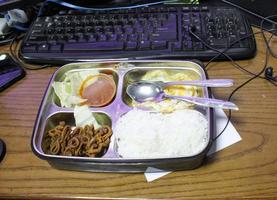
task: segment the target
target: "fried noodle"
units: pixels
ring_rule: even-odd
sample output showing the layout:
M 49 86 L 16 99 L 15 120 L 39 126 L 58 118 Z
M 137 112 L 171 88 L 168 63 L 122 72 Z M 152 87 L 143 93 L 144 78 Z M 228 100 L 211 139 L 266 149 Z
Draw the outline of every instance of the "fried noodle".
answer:
M 73 129 L 68 125 L 67 126 L 63 120 L 56 127 L 48 131 L 43 142 L 47 143 L 44 145 L 46 149 L 46 153 L 53 155 L 75 156 L 88 157 L 97 157 L 102 155 L 109 146 L 110 138 L 112 134 L 112 130 L 108 125 L 104 125 L 96 130 L 93 125 L 87 125 L 83 128 L 81 127 L 77 127 Z

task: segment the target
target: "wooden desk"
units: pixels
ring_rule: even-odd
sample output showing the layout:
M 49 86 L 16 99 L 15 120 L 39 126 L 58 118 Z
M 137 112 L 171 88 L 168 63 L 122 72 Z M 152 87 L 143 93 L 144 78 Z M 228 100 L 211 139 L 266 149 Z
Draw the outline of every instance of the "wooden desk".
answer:
M 242 137 L 242 141 L 209 157 L 202 167 L 195 170 L 175 172 L 153 182 L 147 183 L 143 174 L 92 173 L 68 171 L 63 171 L 52 168 L 46 161 L 40 159 L 34 155 L 30 147 L 31 137 L 36 116 L 41 100 L 50 78 L 56 68 L 49 68 L 36 71 L 27 70 L 27 74 L 25 78 L 0 93 L 0 136 L 7 144 L 7 155 L 0 164 L 0 194 L 4 199 L 15 198 L 35 199 L 74 198 L 160 198 L 214 199 L 219 198 L 254 198 L 263 199 L 268 198 L 277 199 L 277 95 L 276 88 L 270 83 L 262 79 L 256 79 L 244 87 L 234 96 L 233 100 L 241 109 L 237 112 L 233 112 L 232 122 Z M 231 78 L 235 80 L 235 86 L 231 88 L 214 90 L 215 97 L 226 98 L 233 89 L 251 77 L 227 62 L 211 63 L 208 71 L 210 78 Z M 258 53 L 254 59 L 237 62 L 241 65 L 255 73 L 259 72 L 264 64 L 264 45 L 261 35 L 257 35 Z M 277 74 L 277 60 L 270 57 L 269 64 L 275 68 Z M 274 50 L 277 51 L 277 39 L 275 39 Z M 8 47 L 1 47 L 1 51 L 8 51 Z

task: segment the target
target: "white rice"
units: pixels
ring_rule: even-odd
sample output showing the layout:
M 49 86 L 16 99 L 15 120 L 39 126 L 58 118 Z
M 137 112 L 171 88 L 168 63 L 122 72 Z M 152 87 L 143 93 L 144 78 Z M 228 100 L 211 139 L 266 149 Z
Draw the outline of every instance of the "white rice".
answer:
M 189 109 L 179 110 L 169 114 L 155 113 L 134 109 L 122 116 L 117 122 L 114 129 L 114 133 L 116 140 L 118 154 L 124 158 L 158 158 L 175 157 L 192 156 L 198 154 L 206 147 L 208 140 L 208 122 L 204 115 L 198 111 Z

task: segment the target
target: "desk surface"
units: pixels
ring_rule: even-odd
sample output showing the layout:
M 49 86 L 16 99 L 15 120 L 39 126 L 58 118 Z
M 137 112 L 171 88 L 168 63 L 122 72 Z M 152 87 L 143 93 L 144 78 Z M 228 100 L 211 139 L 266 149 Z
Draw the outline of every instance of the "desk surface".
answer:
M 65 171 L 54 169 L 45 161 L 40 159 L 33 154 L 30 145 L 32 132 L 38 109 L 49 80 L 56 67 L 33 71 L 27 70 L 27 76 L 4 91 L 0 95 L 0 138 L 6 142 L 7 148 L 7 155 L 0 164 L 0 195 L 4 198 L 52 199 L 56 197 L 63 198 L 68 197 L 105 198 L 184 198 L 192 199 L 207 198 L 269 198 L 277 199 L 277 105 L 276 101 L 277 97 L 276 87 L 262 79 L 256 79 L 244 87 L 234 96 L 233 101 L 239 106 L 240 110 L 232 113 L 232 122 L 242 137 L 242 141 L 215 154 L 207 159 L 203 166 L 195 170 L 175 172 L 153 182 L 147 183 L 143 174 L 96 173 Z M 235 86 L 227 89 L 217 89 L 213 90 L 215 96 L 219 98 L 226 98 L 235 87 L 247 80 L 250 76 L 239 70 L 228 62 L 217 62 L 210 65 L 208 72 L 210 78 L 231 78 L 235 80 Z M 265 53 L 264 44 L 261 35 L 257 35 L 258 52 L 256 58 L 237 62 L 246 69 L 256 73 L 260 71 L 264 65 Z M 275 68 L 277 74 L 277 60 L 271 57 L 268 64 Z M 277 50 L 277 38 L 273 43 L 275 53 Z M 8 46 L 0 48 L 1 52 L 8 51 Z

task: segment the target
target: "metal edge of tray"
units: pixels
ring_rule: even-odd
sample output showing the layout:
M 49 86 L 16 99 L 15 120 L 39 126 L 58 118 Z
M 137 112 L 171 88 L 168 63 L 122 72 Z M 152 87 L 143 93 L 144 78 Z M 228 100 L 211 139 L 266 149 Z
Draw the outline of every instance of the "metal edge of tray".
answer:
M 51 88 L 50 86 L 53 81 L 58 73 L 65 68 L 75 66 L 96 64 L 105 63 L 155 63 L 159 62 L 178 63 L 189 63 L 194 65 L 198 65 L 199 69 L 202 71 L 201 76 L 207 79 L 208 77 L 206 72 L 200 63 L 194 61 L 156 60 L 139 60 L 117 61 L 115 60 L 106 62 L 104 61 L 84 63 L 73 63 L 65 65 L 58 69 L 52 76 L 49 82 L 41 103 L 37 116 L 32 136 L 32 141 L 31 146 L 34 153 L 40 158 L 48 161 L 52 165 L 57 168 L 61 169 L 65 169 L 83 171 L 96 171 L 115 172 L 113 171 L 122 172 L 140 172 L 145 171 L 148 166 L 157 167 L 155 168 L 170 170 L 177 170 L 192 169 L 197 167 L 201 164 L 209 149 L 212 143 L 212 139 L 214 134 L 214 114 L 212 108 L 207 108 L 207 116 L 209 123 L 209 140 L 207 146 L 198 154 L 194 156 L 186 157 L 169 158 L 153 159 L 121 159 L 86 158 L 76 157 L 68 158 L 67 156 L 65 160 L 63 156 L 50 156 L 45 154 L 41 154 L 35 146 L 39 121 L 43 120 L 41 116 L 42 114 L 41 112 L 45 105 L 46 98 L 49 93 Z M 211 97 L 211 91 L 209 88 L 205 88 L 205 95 Z M 140 67 L 136 67 L 126 70 L 125 74 L 129 71 L 135 68 L 140 70 Z M 68 110 L 64 109 L 63 111 Z

